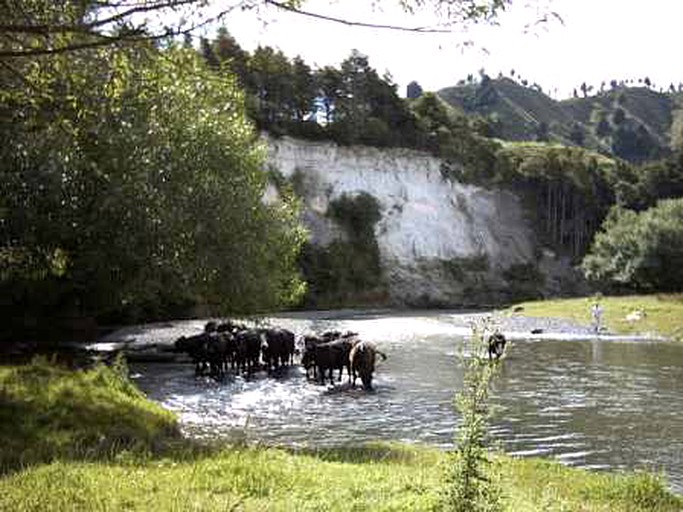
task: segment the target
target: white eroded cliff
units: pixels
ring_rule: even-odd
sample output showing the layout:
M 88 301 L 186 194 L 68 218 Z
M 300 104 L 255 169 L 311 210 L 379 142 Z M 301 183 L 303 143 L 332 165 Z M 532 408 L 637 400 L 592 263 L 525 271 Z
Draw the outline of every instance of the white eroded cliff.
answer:
M 347 147 L 328 142 L 311 142 L 286 137 L 278 139 L 268 138 L 268 164 L 289 179 L 297 180 L 304 193 L 305 212 L 303 221 L 309 226 L 313 243 L 325 245 L 340 235 L 339 230 L 325 214 L 331 201 L 346 193 L 352 195 L 365 191 L 375 197 L 381 206 L 382 217 L 376 226 L 375 233 L 380 251 L 382 267 L 387 278 L 391 296 L 396 303 L 453 305 L 486 300 L 486 293 L 504 293 L 506 285 L 500 273 L 513 265 L 534 262 L 533 232 L 526 223 L 517 197 L 506 191 L 484 189 L 452 182 L 441 177 L 441 160 L 425 153 L 403 149 L 382 149 L 357 146 Z M 478 272 L 475 281 L 454 269 L 453 262 L 481 261 L 488 260 L 487 270 Z

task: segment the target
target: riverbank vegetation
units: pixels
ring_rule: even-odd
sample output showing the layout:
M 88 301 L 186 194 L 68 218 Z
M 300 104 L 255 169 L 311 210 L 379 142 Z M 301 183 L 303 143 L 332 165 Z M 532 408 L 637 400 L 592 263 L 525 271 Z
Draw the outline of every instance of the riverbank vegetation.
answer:
M 446 454 L 436 449 L 398 444 L 376 444 L 317 450 L 296 450 L 232 444 L 202 446 L 178 436 L 178 426 L 172 414 L 147 400 L 128 379 L 123 365 L 71 371 L 42 360 L 26 366 L 0 368 L 2 467 L 0 482 L 0 509 L 21 511 L 28 510 L 232 510 L 438 510 L 443 489 L 443 466 L 448 463 Z M 496 455 L 489 475 L 500 491 L 503 511 L 569 510 L 666 512 L 680 510 L 683 501 L 670 493 L 660 478 L 651 474 L 620 474 L 596 473 L 564 467 L 556 462 L 532 459 L 523 460 Z
M 308 307 L 387 302 L 376 242 L 355 225 L 341 225 L 347 237 L 326 250 L 306 246 L 295 194 L 282 194 L 280 202 L 262 202 L 268 179 L 256 129 L 348 144 L 409 147 L 433 152 L 444 160 L 443 177 L 490 187 L 507 187 L 524 197 L 540 244 L 577 264 L 593 250 L 586 274 L 603 282 L 606 275 L 596 262 L 611 260 L 592 241 L 600 229 L 609 230 L 614 223 L 601 224 L 612 207 L 643 212 L 662 199 L 680 196 L 683 185 L 683 160 L 678 146 L 662 161 L 637 166 L 578 147 L 565 147 L 545 141 L 514 143 L 496 139 L 495 120 L 470 117 L 432 92 L 403 100 L 390 76 L 377 73 L 367 56 L 355 50 L 338 65 L 318 69 L 267 46 L 246 53 L 224 27 L 196 48 L 189 43 L 132 41 L 121 35 L 126 44 L 91 44 L 92 32 L 67 30 L 43 35 L 24 30 L 28 21 L 52 20 L 59 26 L 83 26 L 98 32 L 103 27 L 86 23 L 101 14 L 96 5 L 67 3 L 69 9 L 55 8 L 49 2 L 7 12 L 8 24 L 18 24 L 11 42 L 12 59 L 0 68 L 0 136 L 0 293 L 7 298 L 7 317 L 13 319 L 0 336 L 63 339 L 96 336 L 96 326 L 192 316 L 200 306 L 205 314 L 242 314 L 300 306 Z M 648 291 L 660 291 L 662 283 L 670 284 L 669 267 L 647 253 L 636 255 L 658 279 L 648 279 Z M 658 209 L 658 225 L 677 226 L 673 208 Z M 521 290 L 525 296 L 537 295 L 542 280 L 526 280 Z M 664 242 L 666 261 L 678 261 L 681 248 Z M 642 279 L 634 274 L 623 286 L 640 291 Z M 510 274 L 511 294 L 520 283 Z M 47 48 L 80 49 L 53 52 Z
M 195 304 L 222 311 L 247 312 L 270 310 L 298 301 L 304 289 L 295 261 L 304 238 L 295 201 L 262 202 L 268 177 L 262 170 L 264 153 L 245 111 L 245 98 L 232 75 L 213 73 L 196 52 L 171 43 L 162 47 L 141 43 L 133 46 L 94 47 L 70 53 L 17 58 L 0 69 L 0 138 L 0 293 L 6 300 L 8 324 L 1 334 L 59 338 L 62 326 L 67 333 L 83 319 L 120 323 L 187 315 Z M 41 3 L 44 12 L 32 13 L 37 17 L 80 16 L 55 4 Z M 24 45 L 29 47 L 38 36 L 25 35 Z M 68 36 L 78 40 L 78 31 Z
M 589 308 L 596 300 L 603 306 L 602 324 L 610 332 L 625 334 L 653 334 L 683 340 L 683 294 L 653 294 L 651 295 L 603 296 L 523 302 L 515 305 L 508 310 L 508 314 L 518 314 L 534 317 L 548 317 L 569 319 L 581 324 L 589 325 L 593 322 Z M 518 309 L 520 313 L 512 313 L 513 309 Z

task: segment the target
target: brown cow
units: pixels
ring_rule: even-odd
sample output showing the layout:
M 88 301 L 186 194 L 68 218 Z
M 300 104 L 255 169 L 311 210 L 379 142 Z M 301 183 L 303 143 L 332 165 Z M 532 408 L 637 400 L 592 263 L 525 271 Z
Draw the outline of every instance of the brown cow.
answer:
M 350 352 L 349 357 L 350 364 L 353 377 L 352 386 L 354 386 L 358 375 L 361 379 L 366 390 L 372 390 L 372 383 L 373 373 L 375 369 L 375 365 L 376 355 L 380 355 L 384 361 L 386 359 L 386 355 L 378 350 L 371 342 L 361 341 L 354 345 Z

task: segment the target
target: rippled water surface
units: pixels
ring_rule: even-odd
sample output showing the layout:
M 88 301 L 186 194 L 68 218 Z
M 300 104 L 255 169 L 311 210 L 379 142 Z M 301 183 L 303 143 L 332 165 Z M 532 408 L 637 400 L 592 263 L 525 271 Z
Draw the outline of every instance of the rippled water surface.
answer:
M 321 331 L 332 328 L 358 331 L 363 339 L 373 340 L 389 359 L 378 363 L 374 394 L 342 387 L 330 388 L 307 382 L 303 370 L 295 366 L 274 377 L 259 374 L 248 380 L 234 375 L 222 383 L 195 378 L 190 364 L 138 364 L 131 366 L 138 384 L 151 397 L 179 414 L 186 432 L 197 437 L 239 436 L 271 443 L 298 445 L 331 445 L 382 439 L 450 446 L 457 419 L 452 407 L 453 392 L 460 389 L 462 377 L 458 358 L 466 331 L 451 315 L 438 313 L 415 316 L 350 316 L 340 319 L 281 318 L 273 321 L 298 333 Z M 683 493 L 683 345 L 663 342 L 651 343 L 608 340 L 566 340 L 537 339 L 515 336 L 494 382 L 494 402 L 497 406 L 491 429 L 494 438 L 508 454 L 552 456 L 572 465 L 595 468 L 664 470 L 675 490 Z M 170 341 L 181 334 L 198 332 L 203 322 L 186 322 L 140 329 L 138 336 L 158 342 Z

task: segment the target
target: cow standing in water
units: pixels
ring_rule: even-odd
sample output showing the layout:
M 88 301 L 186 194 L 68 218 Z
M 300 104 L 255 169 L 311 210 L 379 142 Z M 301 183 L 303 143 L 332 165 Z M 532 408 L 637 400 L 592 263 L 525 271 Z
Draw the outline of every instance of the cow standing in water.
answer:
M 501 332 L 496 330 L 488 339 L 488 356 L 490 361 L 495 357 L 496 360 L 500 359 L 504 352 L 507 341 L 505 337 Z
M 380 355 L 385 361 L 386 355 L 378 350 L 373 343 L 361 341 L 354 345 L 350 352 L 349 357 L 353 377 L 352 384 L 355 388 L 356 377 L 360 376 L 363 386 L 367 391 L 372 390 L 372 381 L 375 365 L 376 355 Z

